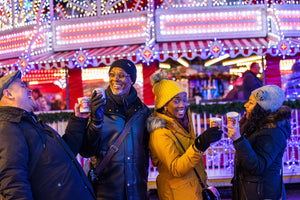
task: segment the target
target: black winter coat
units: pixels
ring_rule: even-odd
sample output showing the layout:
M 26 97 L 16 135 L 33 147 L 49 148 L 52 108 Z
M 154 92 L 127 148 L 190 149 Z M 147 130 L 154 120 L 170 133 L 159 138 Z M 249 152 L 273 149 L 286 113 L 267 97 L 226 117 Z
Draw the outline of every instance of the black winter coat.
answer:
M 233 199 L 237 200 L 252 199 L 258 200 L 259 199 L 266 199 L 279 200 L 282 194 L 282 199 L 285 199 L 285 194 L 284 185 L 282 181 L 282 159 L 287 143 L 287 139 L 290 135 L 291 131 L 289 120 L 286 119 L 281 121 L 274 121 L 263 126 L 263 128 L 255 132 L 246 138 L 242 136 L 242 137 L 233 143 L 236 150 L 235 159 L 235 174 L 233 180 Z M 285 110 L 280 108 L 274 115 L 288 115 Z
M 148 167 L 149 163 L 149 152 L 148 148 L 149 134 L 146 129 L 146 120 L 150 114 L 150 110 L 141 101 L 137 96 L 132 95 L 135 100 L 131 103 L 123 108 L 115 103 L 108 93 L 108 101 L 105 107 L 103 125 L 100 129 L 95 129 L 91 124 L 89 127 L 87 137 L 85 138 L 83 147 L 80 152 L 84 157 L 88 157 L 96 155 L 101 162 L 112 143 L 123 129 L 126 123 L 138 110 L 142 110 L 142 114 L 137 118 L 131 128 L 131 130 L 126 137 L 123 142 L 106 167 L 99 176 L 99 179 L 94 186 L 96 194 L 98 200 L 102 199 L 113 200 L 120 200 L 124 199 L 131 200 L 143 200 L 148 199 L 147 190 Z
M 66 131 L 62 139 L 55 130 L 38 120 L 34 114 L 26 112 L 25 110 L 13 107 L 0 107 L 0 194 L 7 199 L 20 199 L 25 200 L 29 199 L 42 200 L 93 200 L 95 197 L 92 187 L 82 169 L 75 156 L 78 152 L 83 139 L 84 129 L 87 124 L 87 119 L 79 118 L 74 116 L 70 118 Z M 28 172 L 34 167 L 33 173 Z M 31 164 L 36 158 L 36 164 Z

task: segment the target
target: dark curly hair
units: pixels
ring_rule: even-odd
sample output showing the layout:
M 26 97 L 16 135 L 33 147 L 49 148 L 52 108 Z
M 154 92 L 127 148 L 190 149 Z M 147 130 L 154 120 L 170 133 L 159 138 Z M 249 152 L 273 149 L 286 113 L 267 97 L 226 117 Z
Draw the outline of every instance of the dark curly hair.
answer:
M 246 118 L 246 115 L 243 116 L 239 123 L 241 128 L 241 133 L 246 137 L 247 137 L 261 128 L 264 122 L 264 121 L 270 113 L 270 111 L 266 111 L 258 104 L 256 104 L 256 105 L 249 115 L 249 119 Z
M 241 128 L 241 132 L 246 138 L 256 131 L 258 131 L 263 128 L 272 128 L 276 126 L 277 126 L 278 122 L 283 122 L 287 124 L 290 124 L 291 114 L 291 108 L 287 106 L 284 105 L 279 108 L 276 112 L 272 113 L 269 111 L 265 111 L 258 103 L 251 112 L 248 119 L 247 119 L 245 115 L 240 121 L 239 123 Z M 291 128 L 288 125 L 287 128 Z

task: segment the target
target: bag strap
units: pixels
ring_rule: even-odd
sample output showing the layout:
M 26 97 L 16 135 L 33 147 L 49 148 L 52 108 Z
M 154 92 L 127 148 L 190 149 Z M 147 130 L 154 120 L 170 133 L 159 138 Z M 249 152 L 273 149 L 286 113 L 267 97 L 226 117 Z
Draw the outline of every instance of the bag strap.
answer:
M 95 175 L 99 175 L 102 170 L 104 169 L 111 159 L 112 157 L 119 149 L 120 144 L 121 144 L 127 135 L 130 131 L 131 127 L 136 119 L 142 111 L 142 109 L 140 109 L 135 115 L 130 118 L 130 120 L 126 123 L 124 128 L 122 132 L 120 133 L 118 137 L 112 145 L 111 144 L 107 153 L 103 159 L 97 167 L 94 172 Z
M 193 169 L 197 177 L 202 188 L 205 188 L 205 186 L 200 176 L 194 167 Z M 186 151 L 179 139 L 174 133 L 170 130 L 172 134 L 173 134 L 177 141 L 180 145 L 184 152 Z

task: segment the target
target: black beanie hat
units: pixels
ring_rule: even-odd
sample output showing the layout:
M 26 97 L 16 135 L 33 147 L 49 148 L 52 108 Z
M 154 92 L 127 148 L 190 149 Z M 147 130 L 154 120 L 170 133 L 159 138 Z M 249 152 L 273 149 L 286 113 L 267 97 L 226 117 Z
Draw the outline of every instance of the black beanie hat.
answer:
M 111 68 L 117 67 L 121 68 L 129 74 L 132 80 L 133 84 L 136 82 L 137 72 L 136 67 L 132 61 L 125 59 L 119 59 L 121 60 L 117 60 L 113 62 L 109 70 L 109 72 L 113 69 Z

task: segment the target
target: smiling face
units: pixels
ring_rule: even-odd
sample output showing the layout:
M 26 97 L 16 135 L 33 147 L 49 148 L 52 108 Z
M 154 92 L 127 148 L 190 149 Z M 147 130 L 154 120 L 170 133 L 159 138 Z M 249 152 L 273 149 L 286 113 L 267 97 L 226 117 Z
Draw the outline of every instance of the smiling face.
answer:
M 252 94 L 249 98 L 249 100 L 244 106 L 246 110 L 246 118 L 248 119 L 250 115 L 250 114 L 254 108 L 257 104 L 257 102 L 253 95 Z
M 133 83 L 130 76 L 126 71 L 121 68 L 117 67 L 113 67 L 115 68 L 112 68 L 109 74 L 110 78 L 109 79 L 109 84 L 113 94 L 115 95 L 124 96 L 128 95 L 130 90 L 131 86 Z
M 7 91 L 4 91 L 6 96 L 8 97 L 15 107 L 18 107 L 30 112 L 34 111 L 35 105 L 31 95 L 31 90 L 28 88 L 27 88 L 25 84 L 21 79 L 17 78 L 14 82 L 12 82 L 6 90 Z
M 174 118 L 181 119 L 183 118 L 185 114 L 188 107 L 188 101 L 187 94 L 184 92 L 178 94 L 171 99 L 172 100 L 168 102 L 166 106 L 167 110 Z

